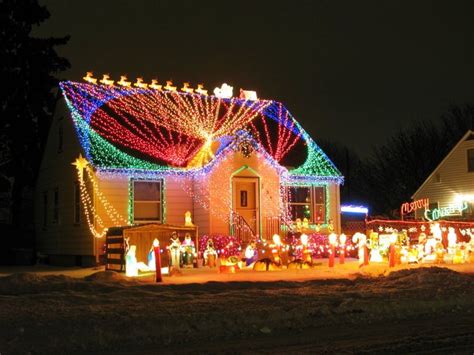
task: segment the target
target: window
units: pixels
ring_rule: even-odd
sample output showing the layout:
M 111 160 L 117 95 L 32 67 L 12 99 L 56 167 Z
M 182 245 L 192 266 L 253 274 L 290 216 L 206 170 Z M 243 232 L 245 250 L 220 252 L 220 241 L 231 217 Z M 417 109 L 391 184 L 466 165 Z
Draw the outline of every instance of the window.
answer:
M 81 204 L 80 197 L 80 187 L 79 182 L 75 182 L 74 185 L 74 224 L 80 224 L 81 218 L 81 207 L 80 202 Z
M 57 224 L 59 221 L 59 189 L 57 188 L 54 189 L 53 206 L 53 218 L 52 222 L 53 224 Z
M 436 173 L 434 177 L 434 182 L 439 183 L 441 182 L 441 177 L 440 173 Z
M 463 210 L 462 212 L 462 216 L 467 219 L 472 219 L 474 216 L 474 201 L 469 201 L 471 202 L 467 202 L 467 209 Z
M 469 149 L 467 150 L 468 168 L 468 172 L 474 172 L 474 149 Z
M 437 209 L 439 206 L 439 202 L 432 202 L 434 203 L 429 203 L 429 205 L 428 209 L 430 210 Z
M 44 229 L 47 227 L 48 217 L 48 196 L 47 191 L 44 191 L 43 194 L 43 227 Z
M 162 181 L 141 181 L 137 180 L 133 182 L 133 200 L 134 222 L 143 222 L 147 221 L 162 222 Z
M 290 217 L 294 221 L 298 218 L 302 220 L 306 217 L 310 222 L 317 223 L 324 223 L 326 216 L 325 191 L 325 187 L 297 186 L 299 187 L 292 186 L 288 188 L 288 204 Z
M 318 187 L 314 187 L 315 205 L 314 223 L 323 223 L 325 222 L 326 214 L 326 204 L 325 191 L 325 187 L 320 186 Z
M 298 218 L 302 220 L 306 218 L 311 221 L 311 187 L 288 187 L 288 200 L 289 212 L 292 220 L 294 221 Z

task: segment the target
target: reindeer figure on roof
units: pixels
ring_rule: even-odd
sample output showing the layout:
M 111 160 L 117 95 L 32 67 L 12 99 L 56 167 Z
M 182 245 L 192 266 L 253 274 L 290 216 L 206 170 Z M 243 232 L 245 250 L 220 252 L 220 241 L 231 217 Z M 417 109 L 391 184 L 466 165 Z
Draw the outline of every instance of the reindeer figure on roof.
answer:
M 110 78 L 109 74 L 104 74 L 102 79 L 100 81 L 103 85 L 112 86 L 113 86 L 114 82 L 114 80 L 109 80 Z
M 93 77 L 93 73 L 91 72 L 87 72 L 85 77 L 82 78 L 87 82 L 92 83 L 90 84 L 95 84 L 97 83 L 97 79 Z

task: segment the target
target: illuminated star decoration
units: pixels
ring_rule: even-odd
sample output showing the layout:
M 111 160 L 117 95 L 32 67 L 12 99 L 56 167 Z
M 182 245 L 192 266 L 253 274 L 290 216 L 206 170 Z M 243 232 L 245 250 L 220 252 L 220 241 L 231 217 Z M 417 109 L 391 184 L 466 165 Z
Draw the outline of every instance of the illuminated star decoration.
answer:
M 88 165 L 88 161 L 80 154 L 78 158 L 71 164 L 77 167 L 79 182 L 82 183 L 83 181 L 83 176 L 84 168 Z

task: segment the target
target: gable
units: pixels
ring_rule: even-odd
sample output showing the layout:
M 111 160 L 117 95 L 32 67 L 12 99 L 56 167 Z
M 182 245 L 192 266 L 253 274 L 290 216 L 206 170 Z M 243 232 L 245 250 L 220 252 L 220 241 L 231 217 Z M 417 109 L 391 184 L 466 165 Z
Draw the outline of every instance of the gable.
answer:
M 469 174 L 473 174 L 467 172 L 467 149 L 474 148 L 474 131 L 468 131 L 451 150 L 421 185 L 412 196 L 413 199 L 430 186 L 439 184 L 441 184 L 434 189 L 440 189 L 438 188 L 446 189 L 450 186 L 462 184 L 464 180 L 471 181 L 473 176 L 469 180 Z M 456 192 L 451 190 L 451 194 Z M 467 182 L 465 183 L 469 184 L 471 183 Z

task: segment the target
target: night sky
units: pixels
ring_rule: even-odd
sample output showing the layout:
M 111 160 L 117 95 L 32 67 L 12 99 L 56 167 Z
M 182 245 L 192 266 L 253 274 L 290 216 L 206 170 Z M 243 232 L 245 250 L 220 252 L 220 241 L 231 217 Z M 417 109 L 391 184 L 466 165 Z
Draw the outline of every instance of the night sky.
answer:
M 193 85 L 202 82 L 209 91 L 224 82 L 234 86 L 234 94 L 241 88 L 257 91 L 259 97 L 282 101 L 295 117 L 314 138 L 323 138 L 343 142 L 364 156 L 369 153 L 372 145 L 383 143 L 393 132 L 417 119 L 436 119 L 452 104 L 474 103 L 474 1 L 193 1 L 41 0 L 51 13 L 51 18 L 36 31 L 36 35 L 71 35 L 70 43 L 58 51 L 70 60 L 72 68 L 61 76 L 66 79 L 80 81 L 86 71 L 92 70 L 96 76 L 109 72 L 114 80 L 127 73 L 129 80 L 142 75 L 146 81 L 156 77 L 161 83 L 170 78 L 180 87 L 185 80 Z

